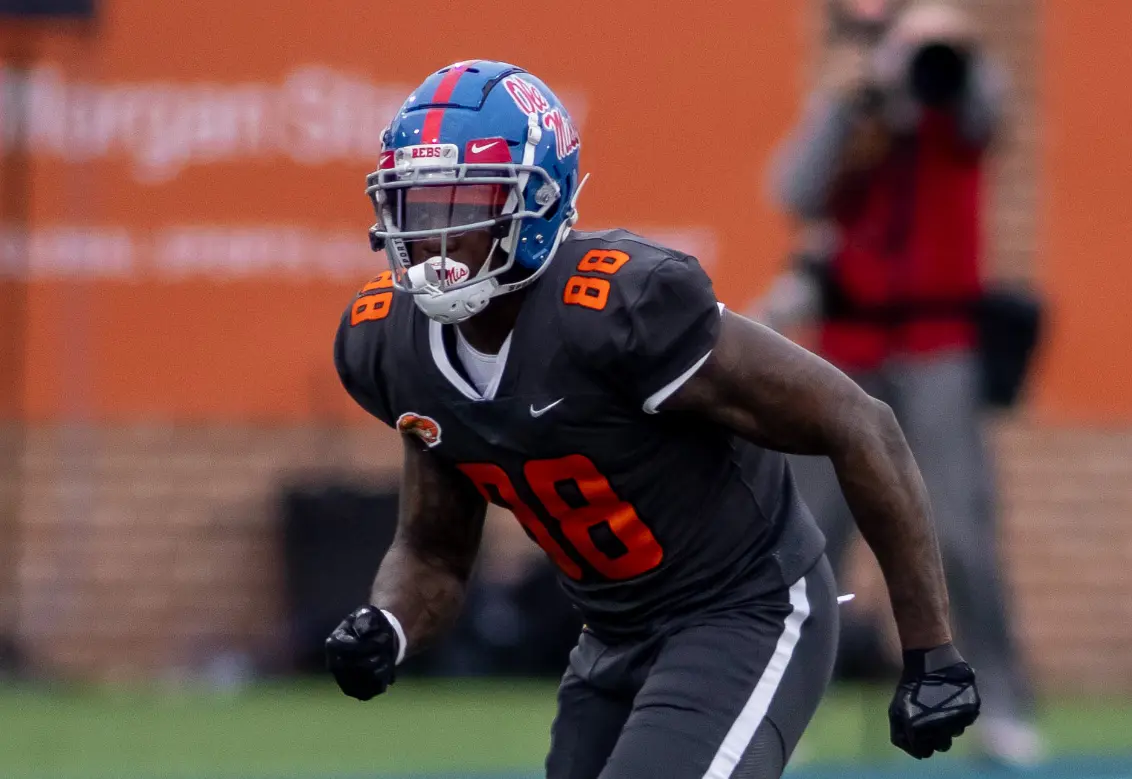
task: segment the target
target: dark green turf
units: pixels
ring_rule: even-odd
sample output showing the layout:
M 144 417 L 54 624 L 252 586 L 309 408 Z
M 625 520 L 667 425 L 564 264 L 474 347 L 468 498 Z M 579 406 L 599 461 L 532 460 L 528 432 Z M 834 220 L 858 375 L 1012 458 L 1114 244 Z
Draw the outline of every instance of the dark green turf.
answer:
M 554 705 L 553 681 L 461 681 L 400 683 L 384 698 L 364 705 L 343 697 L 328 683 L 260 685 L 234 695 L 187 691 L 14 688 L 0 689 L 0 777 L 7 779 L 315 779 L 334 777 L 444 775 L 448 777 L 538 775 Z M 842 688 L 830 694 L 802 745 L 803 770 L 827 761 L 846 761 L 892 769 L 927 766 L 908 761 L 886 744 L 886 689 Z M 1100 755 L 1132 750 L 1132 701 L 1064 700 L 1048 703 L 1042 725 L 1054 753 Z M 1092 779 L 1076 772 L 1065 779 Z

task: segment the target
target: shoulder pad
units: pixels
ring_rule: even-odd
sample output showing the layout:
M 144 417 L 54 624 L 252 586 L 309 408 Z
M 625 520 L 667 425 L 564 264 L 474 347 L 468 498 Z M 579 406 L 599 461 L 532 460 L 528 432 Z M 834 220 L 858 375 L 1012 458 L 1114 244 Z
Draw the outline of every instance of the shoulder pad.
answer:
M 394 294 L 391 272 L 386 271 L 368 282 L 360 289 L 342 315 L 335 340 L 334 362 L 343 386 L 360 406 L 389 425 L 393 424 L 392 417 L 382 384 L 380 361 L 385 333 L 384 321 L 391 312 Z
M 719 328 L 719 310 L 710 279 L 694 257 L 659 246 L 625 231 L 609 231 L 596 234 L 579 234 L 570 244 L 571 251 L 554 262 L 566 260 L 554 275 L 563 336 L 570 352 L 587 368 L 608 374 L 642 402 L 710 352 Z

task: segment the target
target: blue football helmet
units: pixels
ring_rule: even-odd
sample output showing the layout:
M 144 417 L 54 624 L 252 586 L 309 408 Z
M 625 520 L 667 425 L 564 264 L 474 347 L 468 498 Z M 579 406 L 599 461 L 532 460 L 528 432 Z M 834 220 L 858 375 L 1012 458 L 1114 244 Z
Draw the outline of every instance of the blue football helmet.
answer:
M 387 253 L 396 287 L 414 295 L 415 302 L 430 317 L 447 324 L 462 321 L 484 309 L 492 297 L 531 285 L 549 265 L 560 243 L 577 220 L 576 200 L 579 192 L 579 136 L 564 106 L 544 83 L 521 68 L 501 62 L 474 60 L 453 64 L 432 74 L 409 96 L 383 134 L 378 169 L 367 176 L 367 191 L 378 217 L 370 231 L 371 247 Z M 448 237 L 477 230 L 491 231 L 491 250 L 481 268 L 474 274 L 463 264 L 448 256 Z M 439 253 L 414 266 L 408 248 L 409 243 L 428 240 L 433 248 L 439 240 Z

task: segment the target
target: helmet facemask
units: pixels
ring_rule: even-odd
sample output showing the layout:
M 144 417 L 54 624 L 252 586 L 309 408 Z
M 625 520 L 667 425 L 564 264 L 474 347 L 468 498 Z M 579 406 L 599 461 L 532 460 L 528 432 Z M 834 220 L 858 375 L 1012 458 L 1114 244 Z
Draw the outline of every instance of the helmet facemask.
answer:
M 417 297 L 417 304 L 431 316 L 446 321 L 460 321 L 483 309 L 492 296 L 527 286 L 542 268 L 519 280 L 501 284 L 499 278 L 516 267 L 515 248 L 525 219 L 543 219 L 562 199 L 558 184 L 539 166 L 508 163 L 449 163 L 457 158 L 456 146 L 441 144 L 435 157 L 413 160 L 414 148 L 399 149 L 386 166 L 367 176 L 367 190 L 379 219 L 369 232 L 374 249 L 384 245 L 396 287 Z M 476 273 L 450 255 L 451 237 L 487 230 L 492 236 L 490 249 Z M 430 257 L 414 266 L 410 246 L 417 241 L 431 242 Z M 537 210 L 529 210 L 527 191 L 533 187 Z

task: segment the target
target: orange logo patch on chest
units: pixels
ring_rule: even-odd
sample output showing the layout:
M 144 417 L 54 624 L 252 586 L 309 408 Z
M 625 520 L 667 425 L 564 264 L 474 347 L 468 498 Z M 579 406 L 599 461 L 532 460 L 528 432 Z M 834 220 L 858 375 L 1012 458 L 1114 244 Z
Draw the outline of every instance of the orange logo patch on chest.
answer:
M 396 429 L 401 433 L 411 433 L 419 437 L 428 447 L 433 447 L 439 444 L 441 440 L 441 429 L 438 423 L 432 418 L 412 412 L 405 412 L 397 420 Z

